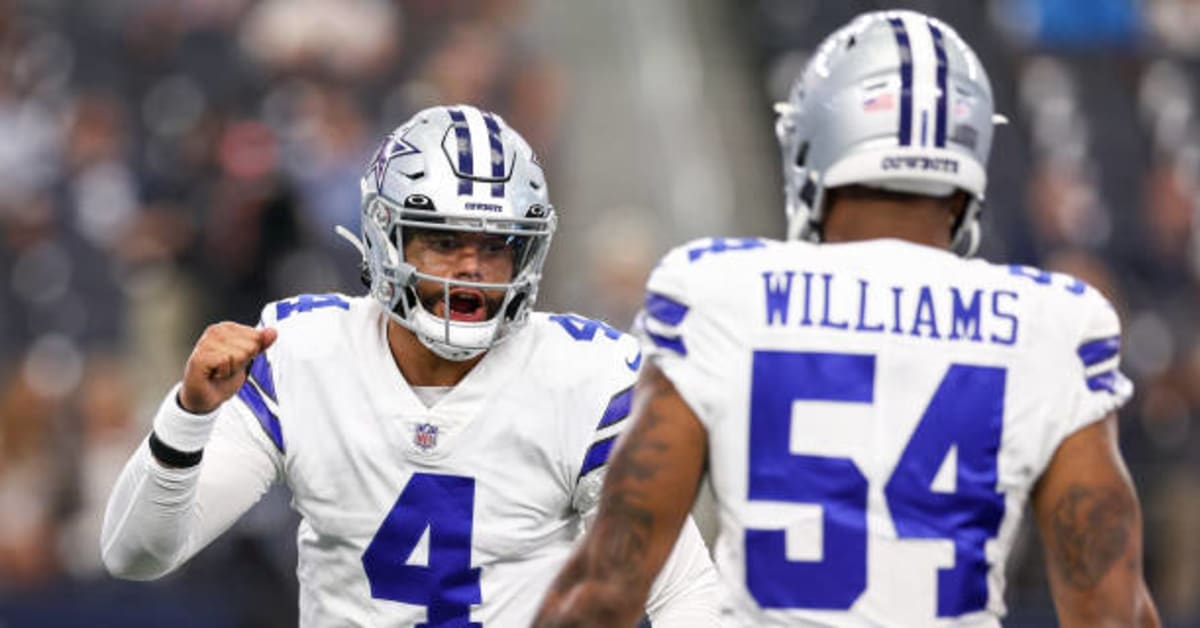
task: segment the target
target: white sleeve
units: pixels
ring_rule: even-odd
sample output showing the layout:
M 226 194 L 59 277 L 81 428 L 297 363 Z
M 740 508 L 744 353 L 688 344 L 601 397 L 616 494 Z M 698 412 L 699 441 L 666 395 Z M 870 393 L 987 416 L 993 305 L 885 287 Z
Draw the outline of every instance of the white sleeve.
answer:
M 647 605 L 647 611 L 654 628 L 700 628 L 720 626 L 720 592 L 717 576 L 702 538 L 691 516 L 686 520 L 670 556 L 659 573 L 651 589 Z
M 1078 360 L 1068 372 L 1070 380 L 1066 395 L 1069 405 L 1066 416 L 1064 437 L 1103 418 L 1123 406 L 1133 395 L 1133 384 L 1120 370 L 1121 324 L 1117 313 L 1109 301 L 1093 288 L 1088 287 L 1084 295 L 1084 306 L 1076 310 L 1076 317 L 1085 323 L 1078 327 L 1076 345 L 1073 349 Z
M 281 473 L 282 461 L 252 416 L 235 399 L 227 402 L 211 415 L 192 415 L 179 408 L 175 400 L 177 387 L 171 391 L 155 418 L 156 434 L 166 443 L 185 452 L 203 448 L 203 458 L 197 466 L 184 469 L 167 468 L 153 458 L 144 440 L 122 470 L 108 502 L 101 537 L 101 551 L 104 565 L 113 576 L 137 580 L 155 579 L 173 571 L 231 526 L 244 513 L 257 502 Z M 181 429 L 160 429 L 168 425 L 185 426 Z M 172 433 L 171 441 L 160 432 Z M 201 445 L 187 447 L 183 441 Z
M 669 380 L 706 429 L 712 429 L 714 419 L 728 385 L 719 366 L 725 364 L 731 348 L 728 344 L 737 338 L 716 327 L 704 309 L 696 310 L 697 298 L 694 278 L 698 276 L 711 281 L 712 258 L 693 256 L 692 252 L 712 248 L 714 240 L 706 239 L 686 244 L 668 253 L 655 268 L 648 279 L 644 304 L 635 321 L 633 333 L 640 340 L 647 362 L 656 365 Z M 698 275 L 696 268 L 701 268 L 704 272 Z

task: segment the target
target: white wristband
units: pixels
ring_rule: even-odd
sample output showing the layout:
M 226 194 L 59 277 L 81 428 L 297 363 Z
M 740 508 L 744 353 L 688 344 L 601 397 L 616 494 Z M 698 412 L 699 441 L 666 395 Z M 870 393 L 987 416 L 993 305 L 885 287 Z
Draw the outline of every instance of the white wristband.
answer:
M 176 384 L 163 401 L 153 423 L 154 433 L 161 442 L 181 452 L 194 452 L 202 450 L 208 442 L 220 407 L 207 414 L 193 414 L 180 407 L 177 399 L 181 384 Z

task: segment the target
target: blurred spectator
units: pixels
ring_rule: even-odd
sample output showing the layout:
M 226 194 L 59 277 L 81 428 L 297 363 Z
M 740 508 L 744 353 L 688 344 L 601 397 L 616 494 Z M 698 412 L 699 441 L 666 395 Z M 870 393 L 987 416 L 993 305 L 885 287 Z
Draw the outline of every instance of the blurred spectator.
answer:
M 263 0 L 251 9 L 239 35 L 240 43 L 252 59 L 276 71 L 306 72 L 316 70 L 328 76 L 360 80 L 372 78 L 388 70 L 400 50 L 399 15 L 395 5 L 381 0 Z
M 56 424 L 61 407 L 57 399 L 38 390 L 26 374 L 18 372 L 4 381 L 0 395 L 0 592 L 16 592 L 50 582 L 57 576 L 60 560 L 56 542 L 62 515 L 69 497 L 65 474 L 56 464 Z M 38 365 L 30 365 L 35 371 Z
M 1141 34 L 1141 3 L 1137 0 L 1000 0 L 992 3 L 1003 27 L 1014 37 L 1027 45 L 1041 48 L 1074 51 L 1109 48 L 1127 48 L 1137 44 Z
M 1147 5 L 1148 20 L 1160 42 L 1174 52 L 1195 58 L 1200 52 L 1200 3 L 1196 0 L 1148 0 Z
M 1106 243 L 1111 232 L 1111 223 L 1098 195 L 1094 177 L 1086 164 L 1064 158 L 1044 158 L 1034 167 L 1029 184 L 1028 206 L 1035 239 L 1041 251 L 1053 251 L 1061 247 L 1100 247 Z
M 76 471 L 80 480 L 75 492 L 75 502 L 70 516 L 65 519 L 58 544 L 65 568 L 76 577 L 90 579 L 102 575 L 99 548 L 95 540 L 99 538 L 103 512 L 111 487 L 128 457 L 128 453 L 145 436 L 140 422 L 134 420 L 133 394 L 123 365 L 112 356 L 94 356 L 84 368 L 74 408 L 76 418 L 72 425 L 81 453 Z
M 665 245 L 656 241 L 653 214 L 644 208 L 634 207 L 614 207 L 604 211 L 604 237 L 587 240 L 586 260 L 587 276 L 578 299 L 578 309 L 589 316 L 603 320 L 620 329 L 629 329 L 637 312 L 641 309 L 646 282 L 653 266 L 672 242 Z

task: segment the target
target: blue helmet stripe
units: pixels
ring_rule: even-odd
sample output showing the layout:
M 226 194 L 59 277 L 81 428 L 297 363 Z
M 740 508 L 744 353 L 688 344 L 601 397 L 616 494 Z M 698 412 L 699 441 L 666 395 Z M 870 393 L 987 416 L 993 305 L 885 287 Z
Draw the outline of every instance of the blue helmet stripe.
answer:
M 500 128 L 493 115 L 485 112 L 483 116 L 488 131 L 488 135 L 491 152 L 491 176 L 496 179 L 503 179 L 505 174 L 503 148 L 500 138 Z M 496 198 L 503 198 L 505 185 L 502 180 L 491 185 L 491 195 Z
M 899 141 L 901 146 L 911 146 L 913 103 L 913 77 L 912 52 L 908 33 L 901 18 L 888 18 L 893 28 L 898 47 L 900 62 L 901 94 L 900 100 Z
M 469 177 L 474 176 L 473 163 L 473 153 L 469 126 L 463 113 L 456 109 L 449 109 L 449 114 L 454 123 L 454 128 L 457 142 L 458 154 L 458 170 L 461 175 L 466 175 L 459 178 L 458 195 L 469 195 L 473 193 L 473 182 Z
M 947 91 L 947 78 L 948 64 L 943 35 L 940 29 L 932 23 L 928 24 L 933 38 L 937 59 L 936 81 L 938 90 L 935 126 L 935 147 L 945 147 L 946 143 L 947 111 L 948 96 Z

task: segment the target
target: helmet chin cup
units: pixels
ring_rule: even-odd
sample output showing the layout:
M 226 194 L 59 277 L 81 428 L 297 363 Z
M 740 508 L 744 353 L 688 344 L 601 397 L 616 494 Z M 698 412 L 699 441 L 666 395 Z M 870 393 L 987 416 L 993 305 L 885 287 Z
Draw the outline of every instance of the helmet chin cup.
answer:
M 500 315 L 481 323 L 466 323 L 450 321 L 429 312 L 418 302 L 411 315 L 412 326 L 401 323 L 413 331 L 420 342 L 436 355 L 451 361 L 465 361 L 481 355 L 490 347 L 497 331 Z

